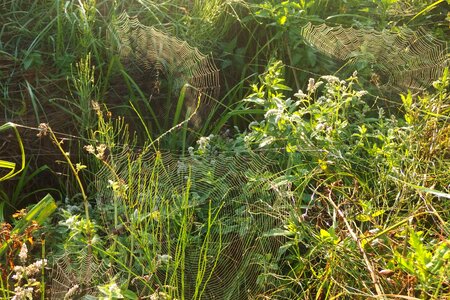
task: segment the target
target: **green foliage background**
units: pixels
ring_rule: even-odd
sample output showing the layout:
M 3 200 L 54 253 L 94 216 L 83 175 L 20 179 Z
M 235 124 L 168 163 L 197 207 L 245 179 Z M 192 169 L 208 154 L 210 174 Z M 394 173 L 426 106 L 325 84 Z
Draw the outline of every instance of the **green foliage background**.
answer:
M 0 169 L 0 211 L 2 252 L 0 296 L 19 300 L 25 286 L 32 298 L 170 299 L 296 299 L 373 298 L 444 299 L 450 296 L 450 178 L 449 69 L 442 66 L 442 75 L 425 91 L 381 91 L 370 77 L 374 67 L 363 63 L 356 72 L 309 46 L 302 37 L 301 28 L 308 23 L 379 30 L 425 29 L 437 39 L 449 40 L 449 1 L 384 0 L 312 1 L 238 0 L 114 1 L 106 0 L 66 1 L 3 1 L 0 5 Z M 122 11 L 137 17 L 142 24 L 153 27 L 213 57 L 220 72 L 221 94 L 198 105 L 203 113 L 180 109 L 188 104 L 187 86 L 175 90 L 171 74 L 141 73 L 127 65 L 120 55 L 120 43 L 113 25 Z M 48 198 L 56 199 L 59 209 L 51 216 L 55 204 L 31 208 L 42 213 L 37 223 L 15 219 L 14 212 Z M 39 280 L 31 278 L 17 279 L 17 267 L 41 258 L 49 259 L 48 269 L 42 268 Z M 24 244 L 31 249 L 25 262 L 19 255 Z M 12 237 L 13 227 L 20 228 L 20 234 Z

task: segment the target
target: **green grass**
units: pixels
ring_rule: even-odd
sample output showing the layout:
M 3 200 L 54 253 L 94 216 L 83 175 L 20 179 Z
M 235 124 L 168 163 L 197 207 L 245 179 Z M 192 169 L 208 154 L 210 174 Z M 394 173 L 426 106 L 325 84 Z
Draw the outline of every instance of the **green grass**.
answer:
M 362 62 L 363 70 L 352 75 L 351 64 L 332 59 L 312 48 L 302 38 L 302 28 L 306 23 L 394 31 L 406 25 L 414 31 L 423 25 L 436 38 L 448 37 L 447 1 L 254 1 L 250 0 L 140 1 L 18 1 L 6 1 L 0 5 L 0 106 L 3 110 L 0 125 L 0 228 L 1 256 L 0 293 L 5 299 L 18 298 L 23 288 L 33 285 L 32 297 L 42 299 L 72 295 L 108 299 L 355 299 L 445 299 L 450 297 L 450 186 L 449 76 L 443 61 L 441 78 L 436 78 L 429 90 L 415 93 L 378 88 L 371 73 L 378 69 L 376 60 Z M 194 83 L 212 81 L 191 78 L 201 74 L 191 58 L 212 57 L 220 75 L 220 93 L 216 94 Z M 137 17 L 141 24 L 154 27 L 159 34 L 143 34 L 126 45 L 116 25 L 122 13 Z M 40 259 L 48 259 L 47 269 L 17 281 L 18 266 L 28 266 Z M 49 204 L 47 211 L 32 201 L 46 191 L 58 202 Z M 27 216 L 37 211 L 44 212 L 36 224 Z M 157 44 L 165 53 L 147 53 Z M 11 211 L 27 207 L 29 211 L 12 215 Z M 28 257 L 22 260 L 24 245 L 29 248 Z M 51 179 L 53 186 L 41 185 Z

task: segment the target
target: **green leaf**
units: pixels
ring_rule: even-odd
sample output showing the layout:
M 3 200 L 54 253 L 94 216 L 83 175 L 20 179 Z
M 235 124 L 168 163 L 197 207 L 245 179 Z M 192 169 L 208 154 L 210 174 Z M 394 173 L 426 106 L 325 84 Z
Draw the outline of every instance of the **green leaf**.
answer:
M 385 213 L 385 210 L 381 209 L 382 210 L 378 210 L 371 214 L 373 215 L 370 216 L 375 217 L 379 216 Z
M 260 105 L 264 105 L 266 101 L 265 99 L 262 99 L 258 97 L 250 97 L 245 99 L 242 101 L 247 102 L 254 103 Z
M 321 228 L 320 231 L 320 238 L 324 240 L 331 238 L 331 234 L 327 231 Z
M 172 126 L 176 126 L 179 122 L 181 111 L 183 107 L 185 102 L 185 98 L 186 90 L 188 86 L 188 84 L 185 84 L 182 88 L 180 92 L 179 97 L 177 103 L 176 109 L 173 121 Z
M 407 95 L 401 94 L 400 97 L 401 95 L 401 99 L 403 103 L 403 104 L 407 110 L 408 109 L 411 108 L 413 100 L 412 97 L 411 90 L 410 92 L 409 90 Z
M 407 123 L 407 124 L 411 125 L 412 124 L 414 120 L 410 114 L 406 113 L 404 116 L 405 120 Z
M 121 292 L 124 298 L 126 299 L 135 300 L 139 299 L 139 296 L 138 298 L 137 294 L 130 290 L 124 290 Z
M 9 122 L 0 126 L 0 132 L 10 129 L 12 129 L 15 133 L 19 148 L 20 149 L 21 163 L 20 169 L 16 171 L 16 164 L 12 162 L 1 160 L 0 161 L 0 168 L 7 169 L 11 170 L 8 173 L 2 177 L 0 177 L 0 182 L 9 179 L 13 177 L 19 173 L 24 169 L 26 164 L 24 147 L 19 133 L 16 127 L 16 124 Z
M 288 145 L 286 147 L 286 152 L 289 153 L 295 153 L 298 149 L 299 148 L 295 145 L 290 144 L 292 143 L 288 143 Z
M 425 247 L 420 238 L 420 235 L 413 230 L 411 230 L 410 233 L 410 237 L 409 242 L 413 251 L 414 251 L 414 256 L 419 268 L 424 269 L 428 263 L 431 259 L 431 254 Z
M 19 221 L 11 232 L 11 235 L 17 235 L 23 233 L 26 228 L 34 221 L 41 225 L 42 225 L 45 220 L 55 211 L 57 207 L 55 202 L 53 198 L 49 193 L 44 198 L 35 205 L 33 207 L 23 218 Z M 0 258 L 4 254 L 8 246 L 12 239 L 10 239 L 5 243 L 0 246 Z
M 394 255 L 395 259 L 397 262 L 402 268 L 404 270 L 410 274 L 414 274 L 415 268 L 413 260 L 407 259 L 401 254 L 397 252 L 394 252 Z
M 450 259 L 450 246 L 449 241 L 445 241 L 445 242 L 440 243 L 435 252 L 432 259 L 427 265 L 427 270 L 433 274 L 436 274 L 440 272 L 440 270 L 444 264 L 444 263 Z
M 273 84 L 273 89 L 276 90 L 282 90 L 291 91 L 293 90 L 289 87 L 283 84 L 279 83 L 278 83 L 274 85 Z
M 443 0 L 438 0 L 431 4 L 426 7 L 418 13 L 412 18 L 409 20 L 407 24 L 415 19 L 421 15 L 433 9 L 439 4 L 445 1 Z
M 263 138 L 259 145 L 260 148 L 262 148 L 273 143 L 275 140 L 275 138 L 271 136 L 270 136 Z
M 360 214 L 356 216 L 356 220 L 360 221 L 361 222 L 366 222 L 371 220 L 371 217 L 368 215 L 364 214 Z
M 287 18 L 285 15 L 281 17 L 278 19 L 278 24 L 283 25 L 286 23 L 287 19 Z
M 36 52 L 31 52 L 33 53 L 29 53 L 24 59 L 23 62 L 23 66 L 25 70 L 26 70 L 34 66 L 38 67 L 42 65 L 43 63 L 42 56 L 40 53 Z
M 8 174 L 12 173 L 12 171 L 13 173 L 16 167 L 16 163 L 2 160 L 0 160 L 0 168 L 5 169 L 6 169 L 10 170 Z M 7 176 L 6 174 L 5 178 Z
M 292 232 L 292 231 L 279 228 L 275 228 L 263 234 L 263 237 L 268 237 L 285 236 L 291 236 L 295 234 L 295 232 Z
M 387 176 L 395 180 L 411 187 L 418 190 L 419 191 L 427 193 L 430 193 L 438 197 L 442 197 L 445 198 L 450 199 L 450 194 L 433 189 L 428 188 L 421 186 L 420 186 L 406 182 L 390 175 Z

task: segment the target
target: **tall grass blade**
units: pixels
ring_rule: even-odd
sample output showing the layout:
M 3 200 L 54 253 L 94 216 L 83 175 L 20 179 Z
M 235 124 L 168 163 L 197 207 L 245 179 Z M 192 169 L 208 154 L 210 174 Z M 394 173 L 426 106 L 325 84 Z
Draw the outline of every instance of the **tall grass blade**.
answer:
M 14 123 L 9 122 L 0 126 L 0 132 L 7 131 L 5 130 L 11 129 L 15 132 L 16 138 L 19 146 L 21 158 L 21 164 L 20 168 L 16 172 L 16 163 L 2 160 L 0 160 L 0 169 L 6 169 L 10 171 L 5 175 L 1 177 L 0 178 L 0 182 L 6 180 L 7 180 L 13 177 L 19 173 L 24 169 L 26 164 L 25 157 L 25 153 L 23 143 L 19 133 Z
M 408 24 L 415 19 L 425 13 L 433 9 L 438 5 L 441 3 L 442 3 L 446 0 L 439 0 L 429 5 L 422 10 L 409 20 L 407 23 Z

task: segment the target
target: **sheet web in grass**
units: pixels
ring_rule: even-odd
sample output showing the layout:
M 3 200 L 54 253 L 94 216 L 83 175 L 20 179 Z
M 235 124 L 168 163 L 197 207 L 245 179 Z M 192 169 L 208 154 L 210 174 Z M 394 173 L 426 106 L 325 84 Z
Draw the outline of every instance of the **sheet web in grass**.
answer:
M 120 235 L 116 238 L 124 245 L 133 241 L 133 271 L 136 275 L 134 288 L 144 295 L 163 292 L 177 299 L 247 299 L 273 287 L 264 279 L 270 265 L 277 259 L 278 250 L 283 241 L 280 237 L 272 237 L 269 233 L 283 224 L 289 199 L 286 195 L 286 186 L 274 183 L 274 163 L 262 155 L 250 154 L 229 156 L 222 154 L 212 156 L 178 156 L 168 153 L 158 153 L 132 159 L 127 155 L 111 158 L 117 165 L 128 166 L 116 174 L 111 173 L 111 168 L 105 168 L 97 175 L 98 207 L 103 209 L 105 224 L 113 224 L 111 207 L 114 201 L 124 210 L 117 226 L 125 226 L 127 239 Z M 108 185 L 108 180 L 119 179 L 126 188 L 125 194 L 114 192 Z
M 220 89 L 219 80 L 219 71 L 215 65 L 211 56 L 202 54 L 197 48 L 191 46 L 186 42 L 169 35 L 151 26 L 146 26 L 139 22 L 138 17 L 131 17 L 124 11 L 117 19 L 114 24 L 114 28 L 118 39 L 120 55 L 125 61 L 134 62 L 134 66 L 146 70 L 155 70 L 157 74 L 163 73 L 169 78 L 174 79 L 174 90 L 180 90 L 185 84 L 189 84 L 192 88 L 187 91 L 193 94 L 191 98 L 197 100 L 201 95 L 201 99 L 205 104 L 212 97 L 217 97 Z
M 446 42 L 437 39 L 421 28 L 416 31 L 406 28 L 399 28 L 397 32 L 385 30 L 381 31 L 351 28 L 345 28 L 341 26 L 332 27 L 325 24 L 315 25 L 309 23 L 302 28 L 302 35 L 306 42 L 310 44 L 320 52 L 351 65 L 363 61 L 369 64 L 373 70 L 371 81 L 380 87 L 394 88 L 401 91 L 409 89 L 413 91 L 424 90 L 431 86 L 432 82 L 436 80 L 441 76 L 444 69 L 448 64 L 447 47 Z

